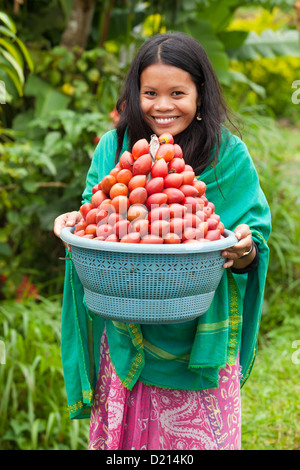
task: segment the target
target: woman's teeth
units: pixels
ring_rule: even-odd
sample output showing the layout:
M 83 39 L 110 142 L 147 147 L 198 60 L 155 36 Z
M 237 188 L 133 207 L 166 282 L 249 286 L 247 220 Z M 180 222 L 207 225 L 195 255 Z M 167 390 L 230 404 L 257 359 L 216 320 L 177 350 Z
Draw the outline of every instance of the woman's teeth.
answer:
M 166 123 L 171 122 L 177 119 L 177 117 L 167 118 L 162 118 L 154 117 L 155 121 L 159 123 Z

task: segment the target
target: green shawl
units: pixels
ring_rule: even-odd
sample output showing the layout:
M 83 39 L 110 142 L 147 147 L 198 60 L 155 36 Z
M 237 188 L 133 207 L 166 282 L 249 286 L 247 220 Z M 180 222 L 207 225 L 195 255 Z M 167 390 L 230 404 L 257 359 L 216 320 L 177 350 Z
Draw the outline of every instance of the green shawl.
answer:
M 259 264 L 257 269 L 246 274 L 233 274 L 230 269 L 225 270 L 210 307 L 205 314 L 194 320 L 178 324 L 148 325 L 130 324 L 106 320 L 89 311 L 85 304 L 83 289 L 72 262 L 66 262 L 62 317 L 62 358 L 69 410 L 71 419 L 88 417 L 93 400 L 93 393 L 99 368 L 100 354 L 100 340 L 105 324 L 111 360 L 121 381 L 126 388 L 132 389 L 137 380 L 166 388 L 198 390 L 218 387 L 219 370 L 229 364 L 234 364 L 238 354 L 241 367 L 241 387 L 245 383 L 250 374 L 255 358 L 269 253 L 266 241 L 270 235 L 271 223 L 269 207 L 259 184 L 257 173 L 246 146 L 241 140 L 224 128 L 221 148 L 216 167 L 209 167 L 198 177 L 207 184 L 206 196 L 215 204 L 215 209 L 227 229 L 232 230 L 239 224 L 245 223 L 250 226 L 254 240 L 259 248 Z M 116 151 L 116 130 L 103 135 L 96 149 L 87 177 L 83 198 L 83 203 L 90 200 L 93 187 L 115 166 L 114 159 Z M 127 143 L 125 138 L 123 150 L 127 149 Z

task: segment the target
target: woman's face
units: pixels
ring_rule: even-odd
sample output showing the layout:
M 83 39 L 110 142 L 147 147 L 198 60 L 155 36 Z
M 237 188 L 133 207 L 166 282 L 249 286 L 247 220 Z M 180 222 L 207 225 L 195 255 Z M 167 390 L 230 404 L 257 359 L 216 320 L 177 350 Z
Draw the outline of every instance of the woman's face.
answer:
M 200 103 L 198 96 L 196 87 L 189 73 L 179 68 L 161 63 L 157 63 L 149 66 L 142 71 L 140 79 L 140 101 L 142 112 L 147 123 L 156 135 L 168 132 L 175 136 L 184 131 L 195 118 L 197 107 Z

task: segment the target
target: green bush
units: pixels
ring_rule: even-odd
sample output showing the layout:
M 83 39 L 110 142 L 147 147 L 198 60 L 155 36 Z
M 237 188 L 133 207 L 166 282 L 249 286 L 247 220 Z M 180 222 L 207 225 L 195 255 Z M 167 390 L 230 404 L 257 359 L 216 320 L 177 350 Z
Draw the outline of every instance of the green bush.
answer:
M 269 240 L 270 254 L 270 259 L 267 279 L 263 314 L 262 331 L 267 331 L 280 325 L 286 316 L 295 317 L 298 311 L 298 295 L 300 280 L 300 260 L 298 247 L 300 234 L 300 213 L 299 209 L 300 195 L 298 178 L 300 149 L 298 136 L 299 128 L 280 127 L 280 124 L 265 115 L 263 108 L 256 108 L 244 109 L 243 115 L 244 125 L 242 131 L 244 139 L 256 164 L 262 187 L 269 203 L 272 217 L 272 232 Z
M 100 112 L 82 114 L 69 109 L 58 111 L 54 111 L 48 115 L 30 121 L 24 134 L 18 132 L 16 140 L 0 145 L 1 162 L 0 167 L 0 214 L 1 218 L 0 231 L 0 271 L 2 275 L 2 294 L 7 298 L 14 297 L 16 288 L 21 281 L 23 274 L 30 274 L 34 283 L 39 283 L 42 289 L 49 293 L 49 279 L 53 280 L 53 289 L 57 292 L 55 284 L 58 280 L 61 291 L 61 284 L 59 280 L 61 273 L 57 258 L 62 255 L 62 244 L 53 234 L 53 224 L 55 217 L 62 213 L 79 208 L 81 200 L 81 192 L 85 185 L 85 179 L 96 144 L 95 137 L 100 136 L 112 126 L 111 121 Z M 19 115 L 19 123 L 24 120 L 25 116 Z
M 277 57 L 273 58 L 261 58 L 258 60 L 250 60 L 242 62 L 232 61 L 231 64 L 232 69 L 243 74 L 257 86 L 260 86 L 265 92 L 263 96 L 254 90 L 249 89 L 249 84 L 233 83 L 230 92 L 231 95 L 239 106 L 265 105 L 274 118 L 285 118 L 296 124 L 299 117 L 299 108 L 292 101 L 292 95 L 295 90 L 291 87 L 295 81 L 300 79 L 300 58 L 290 57 Z
M 3 302 L 0 308 L 0 313 L 2 330 L 0 339 L 4 342 L 6 351 L 6 364 L 0 365 L 0 429 L 1 441 L 0 448 L 7 450 L 28 450 L 47 449 L 51 450 L 86 449 L 88 436 L 88 421 L 71 421 L 69 417 L 61 362 L 60 345 L 60 319 L 61 303 L 59 299 L 43 299 L 38 302 L 31 300 L 24 304 L 10 301 Z

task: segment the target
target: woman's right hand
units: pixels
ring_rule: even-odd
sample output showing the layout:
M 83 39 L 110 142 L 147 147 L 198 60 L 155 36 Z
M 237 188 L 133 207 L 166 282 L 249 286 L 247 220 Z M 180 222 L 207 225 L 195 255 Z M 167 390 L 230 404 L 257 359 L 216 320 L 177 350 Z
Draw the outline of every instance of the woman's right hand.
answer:
M 76 211 L 72 211 L 61 215 L 56 218 L 54 222 L 54 233 L 59 239 L 60 237 L 60 233 L 63 228 L 68 227 L 72 227 L 76 224 L 81 220 L 82 220 L 82 216 L 80 212 Z M 68 251 L 72 251 L 71 250 L 70 246 L 64 243 L 68 250 Z

